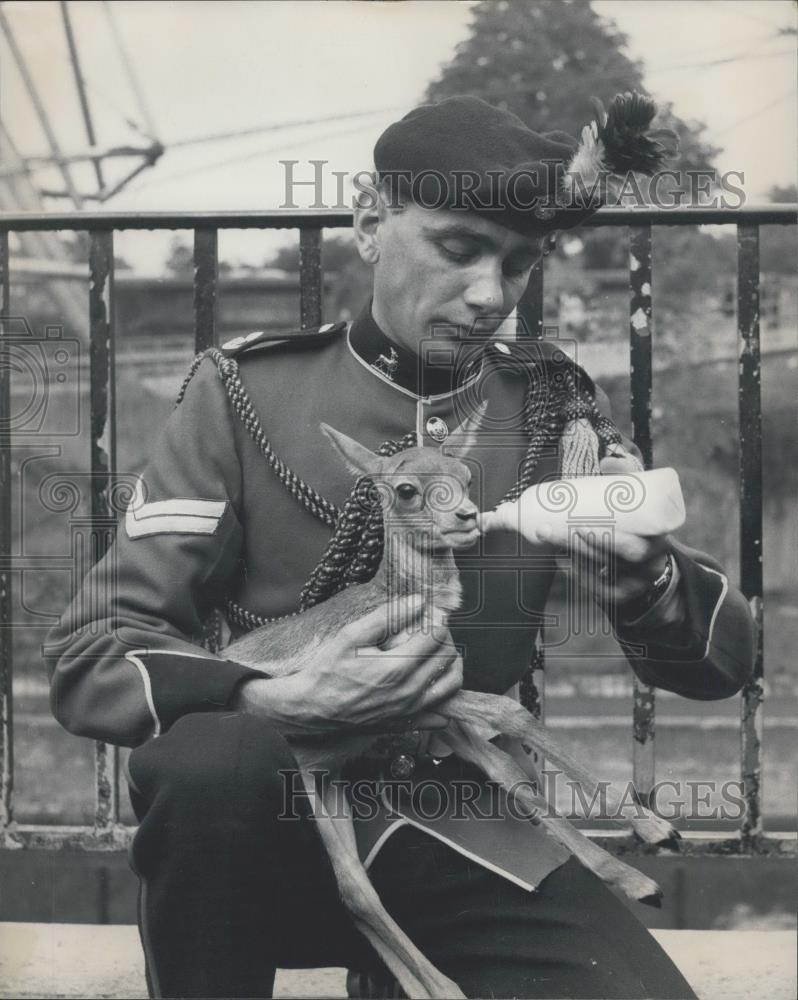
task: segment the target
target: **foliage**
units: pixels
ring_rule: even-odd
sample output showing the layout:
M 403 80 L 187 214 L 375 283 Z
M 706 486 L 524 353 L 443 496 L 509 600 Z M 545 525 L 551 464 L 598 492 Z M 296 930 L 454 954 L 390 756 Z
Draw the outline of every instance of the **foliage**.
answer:
M 597 14 L 588 3 L 565 0 L 525 0 L 518 2 L 488 0 L 474 7 L 470 36 L 459 45 L 454 56 L 427 90 L 428 100 L 439 100 L 458 94 L 473 94 L 512 112 L 537 131 L 563 130 L 576 138 L 592 114 L 588 99 L 595 95 L 607 104 L 616 93 L 634 89 L 645 93 L 643 64 L 626 55 L 627 38 L 612 21 Z M 669 102 L 661 104 L 655 125 L 674 129 L 680 138 L 680 152 L 669 167 L 678 170 L 708 170 L 719 150 L 704 139 L 704 124 L 684 121 L 675 115 Z M 589 229 L 582 234 L 588 268 L 626 266 L 626 242 L 621 231 Z M 675 283 L 680 284 L 685 276 L 680 274 Z
M 524 0 L 520 2 L 487 0 L 474 6 L 470 36 L 458 46 L 453 59 L 444 67 L 439 78 L 428 86 L 427 99 L 436 101 L 458 94 L 473 94 L 514 113 L 537 131 L 563 130 L 576 137 L 592 113 L 587 98 L 597 96 L 607 103 L 616 93 L 634 89 L 645 92 L 642 64 L 625 53 L 627 38 L 612 21 L 598 15 L 588 3 L 565 0 Z M 681 149 L 677 165 L 686 169 L 708 168 L 718 151 L 702 138 L 703 125 L 680 120 L 667 104 L 661 108 L 656 124 L 673 128 L 680 135 Z
M 332 321 L 350 318 L 358 312 L 369 298 L 371 290 L 371 271 L 359 256 L 351 238 L 334 236 L 325 238 L 322 248 L 322 262 L 324 274 L 328 280 L 325 298 L 325 317 Z M 273 258 L 266 262 L 266 266 L 279 268 L 296 274 L 299 269 L 299 245 L 291 244 L 280 249 Z
M 169 255 L 164 264 L 167 274 L 174 278 L 187 279 L 192 279 L 194 272 L 193 248 L 179 236 L 174 236 L 171 242 Z M 220 261 L 218 269 L 220 276 L 232 270 L 231 266 L 224 261 Z

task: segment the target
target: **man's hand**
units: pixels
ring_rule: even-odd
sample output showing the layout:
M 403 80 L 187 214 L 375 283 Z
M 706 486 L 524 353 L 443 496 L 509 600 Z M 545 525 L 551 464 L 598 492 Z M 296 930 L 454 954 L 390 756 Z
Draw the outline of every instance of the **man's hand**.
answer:
M 315 648 L 297 672 L 281 677 L 248 680 L 240 688 L 236 708 L 272 719 L 285 734 L 340 733 L 354 728 L 378 731 L 415 728 L 445 728 L 448 720 L 433 710 L 462 687 L 463 665 L 446 627 L 421 627 L 422 601 L 405 598 L 400 612 L 411 626 L 389 651 L 376 645 L 385 637 L 387 605 L 342 628 L 336 636 Z
M 595 595 L 601 603 L 621 606 L 640 599 L 665 570 L 670 546 L 669 535 L 643 537 L 615 529 L 607 544 L 586 532 L 576 529 L 571 552 L 573 572 L 598 581 L 598 588 Z
M 585 531 L 576 530 L 571 551 L 571 569 L 580 577 L 596 580 L 599 584 L 594 594 L 602 604 L 621 606 L 638 600 L 664 572 L 670 547 L 669 535 L 646 536 L 636 535 L 616 529 L 608 542 L 601 541 Z M 605 475 L 639 472 L 639 467 L 632 457 L 623 452 L 602 458 L 599 471 Z

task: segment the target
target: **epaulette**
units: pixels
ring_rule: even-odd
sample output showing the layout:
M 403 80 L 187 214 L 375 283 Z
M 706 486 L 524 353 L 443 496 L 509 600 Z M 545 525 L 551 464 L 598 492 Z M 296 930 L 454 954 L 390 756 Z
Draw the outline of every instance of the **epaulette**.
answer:
M 345 322 L 325 324 L 318 328 L 300 329 L 289 331 L 256 331 L 246 335 L 233 338 L 222 345 L 220 349 L 225 357 L 236 358 L 262 348 L 280 345 L 291 348 L 301 348 L 316 345 L 330 341 L 343 332 L 347 326 Z

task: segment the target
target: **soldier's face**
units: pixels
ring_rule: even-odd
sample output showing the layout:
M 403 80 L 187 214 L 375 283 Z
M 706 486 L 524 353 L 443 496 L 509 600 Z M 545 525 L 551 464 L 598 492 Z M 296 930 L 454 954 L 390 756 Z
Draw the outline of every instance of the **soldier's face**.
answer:
M 525 289 L 531 269 L 541 253 L 540 240 L 528 238 L 473 213 L 450 210 L 430 210 L 411 204 L 399 211 L 384 210 L 374 232 L 377 253 L 374 263 L 374 318 L 386 334 L 400 345 L 416 351 L 420 342 L 434 336 L 437 341 L 462 341 L 471 336 L 491 335 L 517 304 Z

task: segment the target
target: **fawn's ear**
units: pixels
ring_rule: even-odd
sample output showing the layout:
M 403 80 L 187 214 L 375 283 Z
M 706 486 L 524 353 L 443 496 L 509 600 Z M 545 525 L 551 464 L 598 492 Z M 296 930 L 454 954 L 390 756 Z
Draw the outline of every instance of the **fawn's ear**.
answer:
M 464 458 L 475 444 L 477 432 L 481 427 L 487 407 L 487 401 L 483 401 L 472 413 L 468 414 L 462 422 L 449 436 L 441 447 L 441 452 L 455 458 Z
M 373 475 L 379 473 L 381 469 L 381 458 L 358 442 L 324 423 L 320 423 L 320 429 L 332 444 L 337 453 L 341 456 L 347 466 L 357 475 Z

